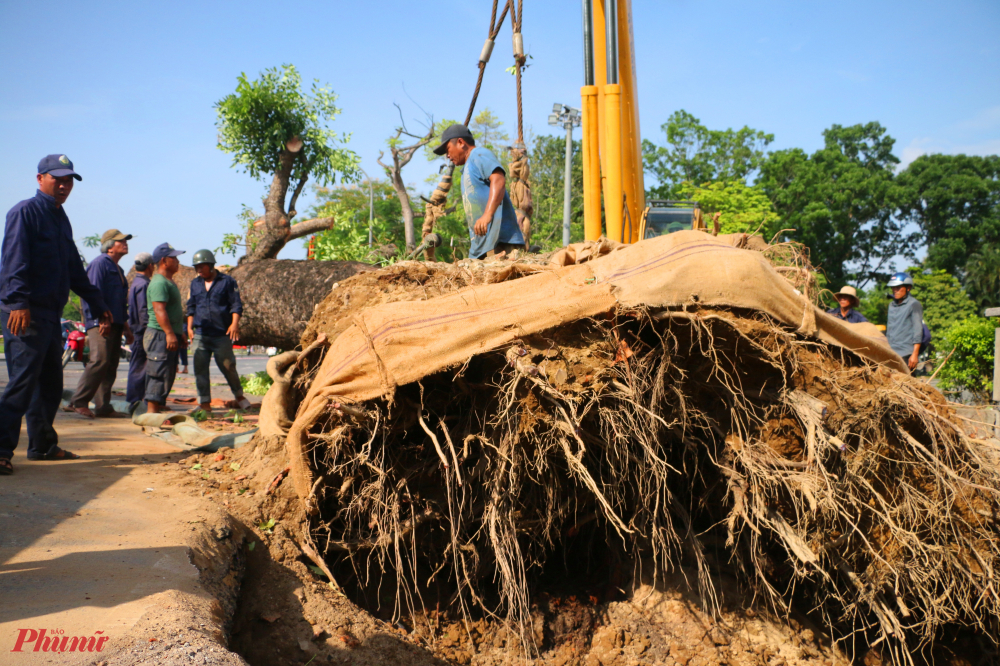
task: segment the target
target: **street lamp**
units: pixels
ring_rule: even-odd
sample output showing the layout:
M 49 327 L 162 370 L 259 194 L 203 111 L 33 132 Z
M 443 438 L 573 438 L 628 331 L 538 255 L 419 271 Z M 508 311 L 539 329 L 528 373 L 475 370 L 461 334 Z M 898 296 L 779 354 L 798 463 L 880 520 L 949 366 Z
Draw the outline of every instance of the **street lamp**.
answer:
M 359 165 L 358 168 L 368 181 L 369 189 L 369 218 L 368 241 L 369 248 L 371 248 L 373 244 L 373 192 L 372 181 L 366 172 Z
M 571 191 L 572 143 L 572 129 L 581 125 L 581 112 L 577 109 L 557 103 L 553 105 L 553 111 L 548 118 L 548 124 L 555 126 L 562 125 L 566 130 L 566 140 L 564 186 L 563 245 L 567 246 L 570 242 Z

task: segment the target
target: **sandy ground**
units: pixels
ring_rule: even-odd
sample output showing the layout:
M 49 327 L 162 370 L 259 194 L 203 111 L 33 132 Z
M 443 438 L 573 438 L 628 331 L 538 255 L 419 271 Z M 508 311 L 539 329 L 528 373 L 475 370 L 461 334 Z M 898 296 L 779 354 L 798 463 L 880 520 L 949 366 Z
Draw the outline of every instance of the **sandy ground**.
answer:
M 214 644 L 223 631 L 217 620 L 218 605 L 192 560 L 194 549 L 202 553 L 216 549 L 236 547 L 225 516 L 210 500 L 169 484 L 171 462 L 188 455 L 158 439 L 146 436 L 127 419 L 101 419 L 92 421 L 61 411 L 55 423 L 62 446 L 83 456 L 79 461 L 30 463 L 25 457 L 27 437 L 24 429 L 13 461 L 16 473 L 0 478 L 0 664 L 145 663 L 171 663 L 164 651 L 174 647 L 182 663 L 245 663 Z M 101 652 L 52 654 L 34 647 L 53 634 L 62 637 L 106 637 Z M 179 396 L 194 395 L 194 377 L 181 375 L 175 391 Z M 76 386 L 80 364 L 71 364 L 64 376 L 67 389 Z M 253 363 L 240 362 L 241 373 L 256 371 L 266 359 L 252 359 Z M 138 633 L 147 654 L 137 660 L 127 655 L 134 651 Z M 214 397 L 231 398 L 225 387 L 213 387 Z M 124 389 L 124 366 L 119 369 L 119 382 Z M 19 652 L 12 652 L 20 638 L 24 640 Z

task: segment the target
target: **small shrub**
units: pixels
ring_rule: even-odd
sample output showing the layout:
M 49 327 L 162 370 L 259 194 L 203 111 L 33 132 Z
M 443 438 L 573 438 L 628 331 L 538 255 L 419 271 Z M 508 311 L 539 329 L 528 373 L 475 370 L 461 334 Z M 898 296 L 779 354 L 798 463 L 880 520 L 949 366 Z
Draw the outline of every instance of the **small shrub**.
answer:
M 241 376 L 240 380 L 244 393 L 257 396 L 264 396 L 271 385 L 272 380 L 266 371 L 260 371 L 255 373 Z
M 992 394 L 995 341 L 995 326 L 990 319 L 974 316 L 957 323 L 947 330 L 939 347 L 942 360 L 954 349 L 950 359 L 939 369 L 940 387 L 947 390 L 966 390 L 973 394 L 978 402 L 989 402 Z

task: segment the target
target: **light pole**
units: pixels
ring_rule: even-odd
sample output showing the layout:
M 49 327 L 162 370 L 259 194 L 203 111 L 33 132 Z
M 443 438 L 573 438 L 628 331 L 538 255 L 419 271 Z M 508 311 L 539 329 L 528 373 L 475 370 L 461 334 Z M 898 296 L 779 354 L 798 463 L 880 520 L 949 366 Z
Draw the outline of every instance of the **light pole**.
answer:
M 359 165 L 358 168 L 368 181 L 369 189 L 369 217 L 368 240 L 368 245 L 370 248 L 373 244 L 373 192 L 372 181 L 366 172 Z
M 563 241 L 564 247 L 570 243 L 571 192 L 572 144 L 572 132 L 574 127 L 581 126 L 581 112 L 574 108 L 557 103 L 553 106 L 553 112 L 548 119 L 548 124 L 555 126 L 562 125 L 566 130 L 565 170 L 564 177 L 564 204 L 563 227 Z

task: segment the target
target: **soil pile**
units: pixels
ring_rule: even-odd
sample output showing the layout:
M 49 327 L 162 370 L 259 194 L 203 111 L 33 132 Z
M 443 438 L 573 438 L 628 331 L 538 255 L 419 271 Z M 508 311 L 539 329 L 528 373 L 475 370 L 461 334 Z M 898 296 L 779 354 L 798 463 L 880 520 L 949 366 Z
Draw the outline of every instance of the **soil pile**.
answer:
M 312 348 L 294 361 L 302 370 L 292 377 L 285 456 L 276 437 L 235 453 L 248 469 L 262 468 L 244 501 L 281 524 L 286 560 L 307 557 L 314 574 L 413 641 L 456 663 L 502 663 L 516 653 L 555 663 L 788 663 L 843 659 L 828 643 L 865 662 L 910 663 L 948 655 L 977 658 L 994 654 L 1000 608 L 993 576 L 1000 559 L 997 524 L 1000 507 L 1000 444 L 968 437 L 941 394 L 905 373 L 873 331 L 834 321 L 812 307 L 809 276 L 791 261 L 779 271 L 761 254 L 729 240 L 682 232 L 567 268 L 517 267 L 469 269 L 408 264 L 348 278 L 323 302 L 305 335 Z M 800 630 L 748 619 L 746 610 L 780 618 L 799 617 Z M 703 633 L 679 631 L 647 604 L 685 616 L 682 627 L 703 626 Z

